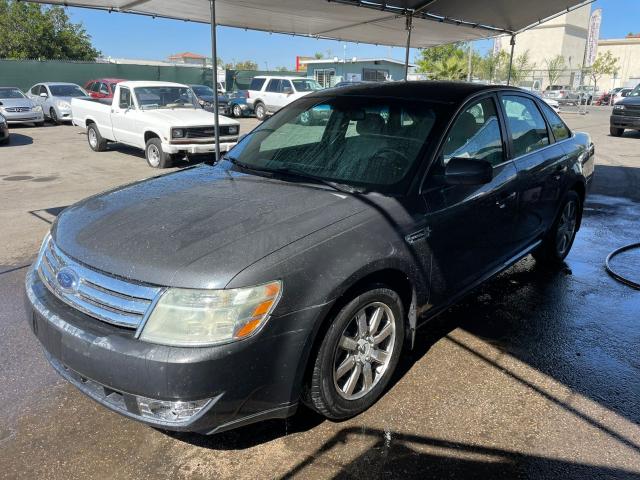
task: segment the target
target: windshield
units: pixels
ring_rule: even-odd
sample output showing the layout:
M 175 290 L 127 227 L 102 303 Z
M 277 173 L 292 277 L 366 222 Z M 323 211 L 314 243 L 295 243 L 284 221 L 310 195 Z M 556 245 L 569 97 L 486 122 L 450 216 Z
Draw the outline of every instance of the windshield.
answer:
M 76 85 L 50 85 L 49 88 L 53 96 L 60 97 L 82 97 L 87 95 L 86 92 Z
M 21 99 L 25 98 L 25 97 L 19 89 L 15 88 L 0 88 L 0 98 L 7 99 Z
M 314 91 L 321 90 L 322 88 L 320 84 L 317 81 L 309 79 L 295 79 L 297 80 L 292 80 L 295 90 L 299 92 Z
M 240 166 L 268 172 L 287 171 L 305 174 L 328 181 L 392 193 L 403 193 L 403 187 L 411 178 L 411 174 L 430 135 L 437 117 L 436 112 L 440 107 L 432 103 L 373 97 L 342 97 L 338 96 L 321 102 L 317 99 L 306 98 L 293 104 L 262 124 L 240 142 L 229 154 L 229 158 Z
M 200 108 L 195 98 L 193 91 L 188 87 L 139 87 L 134 89 L 138 104 L 142 110 L 187 108 L 191 109 L 196 108 Z
M 213 89 L 207 86 L 193 86 L 192 88 L 196 95 L 201 96 L 206 96 L 213 97 L 213 93 L 214 95 Z
M 629 96 L 640 96 L 640 85 L 639 83 L 628 95 Z

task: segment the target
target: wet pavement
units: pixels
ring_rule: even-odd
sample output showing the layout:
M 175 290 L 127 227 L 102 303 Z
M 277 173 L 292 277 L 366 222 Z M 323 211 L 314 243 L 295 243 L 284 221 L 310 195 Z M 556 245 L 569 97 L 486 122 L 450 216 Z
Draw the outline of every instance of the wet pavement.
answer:
M 0 323 L 0 478 L 57 479 L 94 478 L 457 478 L 640 478 L 640 293 L 614 281 L 604 271 L 603 262 L 610 250 L 640 240 L 640 134 L 629 132 L 619 139 L 608 136 L 608 109 L 593 109 L 587 116 L 565 115 L 569 125 L 592 133 L 598 154 L 595 185 L 586 206 L 583 225 L 564 267 L 549 271 L 527 258 L 488 283 L 420 331 L 416 350 L 406 355 L 386 396 L 364 414 L 342 423 L 329 422 L 303 409 L 287 421 L 270 421 L 211 437 L 164 433 L 123 418 L 95 404 L 59 378 L 47 364 L 23 317 L 22 286 L 26 266 L 33 256 L 24 254 L 25 245 L 38 244 L 47 226 L 32 224 L 32 209 L 49 219 L 57 212 L 46 208 L 62 205 L 93 192 L 56 185 L 53 194 L 45 182 L 14 190 L 4 189 L 2 178 L 20 175 L 4 164 L 6 150 L 0 150 L 0 201 L 14 209 L 12 225 L 0 233 L 0 242 L 11 247 L 0 260 Z M 629 274 L 640 272 L 640 253 L 631 252 L 617 264 Z M 121 171 L 118 177 L 84 187 L 97 192 L 125 175 Z M 129 171 L 130 180 L 149 174 L 136 166 Z M 21 166 L 23 176 L 34 176 L 34 165 Z M 110 157 L 115 162 L 127 161 L 119 152 Z M 42 173 L 64 179 L 65 170 L 48 174 Z

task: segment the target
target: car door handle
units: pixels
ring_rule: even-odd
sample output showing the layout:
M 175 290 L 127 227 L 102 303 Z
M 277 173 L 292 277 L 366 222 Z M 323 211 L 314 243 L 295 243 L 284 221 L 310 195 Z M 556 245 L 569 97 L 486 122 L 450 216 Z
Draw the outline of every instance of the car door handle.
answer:
M 498 208 L 502 209 L 506 208 L 507 204 L 509 203 L 516 198 L 517 194 L 515 191 L 511 193 L 503 196 L 499 199 L 496 202 L 496 206 L 497 204 Z

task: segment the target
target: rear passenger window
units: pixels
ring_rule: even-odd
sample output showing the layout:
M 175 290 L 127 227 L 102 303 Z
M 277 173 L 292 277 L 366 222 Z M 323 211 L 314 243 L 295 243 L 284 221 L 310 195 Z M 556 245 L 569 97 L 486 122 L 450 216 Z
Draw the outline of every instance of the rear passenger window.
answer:
M 528 154 L 550 144 L 545 120 L 532 99 L 524 97 L 507 95 L 502 97 L 503 104 L 507 118 L 507 122 L 510 128 L 511 136 L 515 157 Z
M 488 161 L 495 166 L 504 161 L 504 156 L 501 133 L 495 104 L 492 98 L 486 98 L 472 105 L 459 115 L 447 136 L 443 152 L 443 159 L 445 166 L 451 158 L 468 158 Z
M 266 88 L 267 93 L 268 92 L 274 92 L 279 93 L 280 91 L 281 81 L 278 79 L 273 79 L 271 80 L 270 80 Z
M 257 91 L 261 90 L 264 83 L 266 79 L 262 78 L 253 78 L 251 82 L 249 88 L 249 90 Z
M 542 102 L 542 108 L 556 140 L 559 141 L 570 137 L 570 132 L 567 126 L 552 108 L 546 104 Z

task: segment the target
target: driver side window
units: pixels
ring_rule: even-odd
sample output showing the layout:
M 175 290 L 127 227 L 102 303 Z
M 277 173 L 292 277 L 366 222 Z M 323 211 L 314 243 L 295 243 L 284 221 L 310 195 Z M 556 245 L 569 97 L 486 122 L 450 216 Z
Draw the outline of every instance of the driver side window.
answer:
M 133 104 L 131 94 L 129 89 L 121 86 L 120 91 L 120 97 L 119 108 L 127 110 L 125 109 L 133 108 Z
M 451 158 L 467 158 L 487 161 L 495 166 L 504 161 L 503 143 L 495 103 L 489 96 L 471 105 L 459 115 L 446 137 L 443 152 L 443 164 L 446 165 Z

